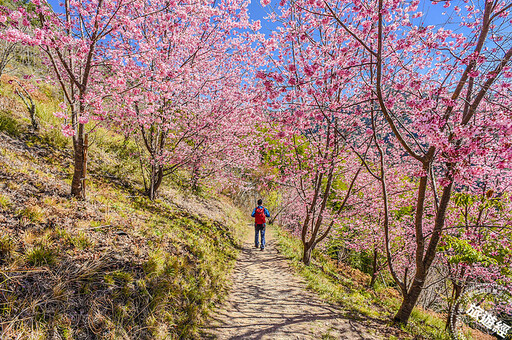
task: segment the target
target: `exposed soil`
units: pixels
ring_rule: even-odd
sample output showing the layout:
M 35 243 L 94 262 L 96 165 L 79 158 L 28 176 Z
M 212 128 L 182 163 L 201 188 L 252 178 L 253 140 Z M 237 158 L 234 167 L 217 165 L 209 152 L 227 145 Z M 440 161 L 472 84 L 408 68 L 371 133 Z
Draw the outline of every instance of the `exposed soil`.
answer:
M 294 274 L 287 261 L 278 251 L 271 229 L 267 231 L 267 248 L 263 251 L 254 247 L 253 233 L 249 233 L 245 241 L 239 258 L 234 270 L 232 288 L 229 296 L 226 301 L 213 316 L 209 326 L 203 330 L 205 338 L 212 339 L 380 339 L 375 333 L 380 333 L 376 326 L 367 320 L 356 320 L 340 307 L 329 304 L 323 301 L 313 292 L 307 290 L 305 281 L 301 278 Z

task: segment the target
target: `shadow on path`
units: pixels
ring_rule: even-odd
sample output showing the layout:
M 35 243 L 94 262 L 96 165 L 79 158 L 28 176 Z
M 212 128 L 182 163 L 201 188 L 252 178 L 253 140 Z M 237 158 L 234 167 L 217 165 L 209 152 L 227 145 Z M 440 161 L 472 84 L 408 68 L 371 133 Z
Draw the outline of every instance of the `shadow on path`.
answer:
M 229 297 L 224 304 L 213 316 L 208 327 L 203 328 L 203 338 L 208 339 L 366 339 L 379 339 L 374 334 L 378 331 L 360 321 L 350 319 L 342 309 L 324 302 L 313 293 L 307 290 L 303 279 L 294 275 L 285 258 L 277 252 L 272 235 L 272 230 L 267 230 L 267 247 L 263 252 L 253 247 L 252 237 L 245 242 L 233 274 L 233 283 Z

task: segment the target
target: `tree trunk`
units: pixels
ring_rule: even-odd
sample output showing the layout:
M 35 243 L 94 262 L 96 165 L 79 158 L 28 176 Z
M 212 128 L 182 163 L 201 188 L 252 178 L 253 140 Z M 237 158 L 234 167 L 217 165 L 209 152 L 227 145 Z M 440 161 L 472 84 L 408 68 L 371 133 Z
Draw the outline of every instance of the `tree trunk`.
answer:
M 457 311 L 456 309 L 455 312 L 452 317 L 452 307 L 453 309 L 457 300 L 460 296 L 462 292 L 462 286 L 458 284 L 454 283 L 453 282 L 452 295 L 451 301 L 449 301 L 448 309 L 448 313 L 445 328 L 445 330 L 449 330 L 450 326 L 455 325 L 456 321 Z M 454 308 L 458 309 L 457 307 Z M 453 316 L 453 321 L 452 319 Z
M 369 288 L 374 288 L 375 283 L 378 273 L 378 263 L 377 265 L 378 259 L 378 253 L 376 248 L 374 248 L 373 258 L 372 267 L 372 275 L 371 280 L 369 284 Z
M 310 265 L 312 249 L 313 249 L 312 245 L 310 245 L 307 241 L 303 246 L 303 255 L 302 262 L 307 266 L 309 266 Z
M 86 199 L 86 182 L 87 174 L 88 154 L 88 134 L 85 134 L 84 138 L 83 151 L 83 158 L 82 177 L 82 195 L 83 199 Z
M 199 169 L 195 167 L 194 167 L 192 171 L 191 188 L 194 193 L 198 193 L 199 189 Z M 273 224 L 271 223 L 269 222 L 269 224 Z
M 372 274 L 371 280 L 369 284 L 369 288 L 374 289 L 374 287 L 378 273 L 377 271 L 374 271 Z
M 32 127 L 36 132 L 39 128 L 39 127 L 36 116 L 36 108 L 35 104 L 31 104 L 29 111 L 31 122 Z
M 83 124 L 79 124 L 78 133 L 73 139 L 74 155 L 74 170 L 72 182 L 71 187 L 71 195 L 78 199 L 85 199 L 85 181 L 87 156 L 87 136 L 84 140 L 84 128 Z
M 445 219 L 446 211 L 450 201 L 452 187 L 454 182 L 450 182 L 447 186 L 444 187 L 435 221 L 434 229 L 426 252 L 421 263 L 421 267 L 417 265 L 416 271 L 413 282 L 409 290 L 404 296 L 401 307 L 395 316 L 393 321 L 406 324 L 415 305 L 418 299 L 422 289 L 430 267 L 437 253 L 437 247 L 442 234 Z M 423 235 L 417 233 L 415 237 L 423 237 Z M 416 251 L 416 252 L 424 250 L 422 248 L 418 249 L 418 245 Z M 449 165 L 448 167 L 450 171 L 453 167 Z
M 423 275 L 417 275 L 414 279 L 412 284 L 409 290 L 404 298 L 403 297 L 402 303 L 397 313 L 394 317 L 394 321 L 401 324 L 406 325 L 414 307 L 416 304 L 422 290 L 424 282 L 426 275 L 422 274 Z
M 152 165 L 151 167 L 150 184 L 145 194 L 152 200 L 156 199 L 157 193 L 158 190 L 161 185 L 164 175 L 163 170 L 163 166 L 159 165 Z

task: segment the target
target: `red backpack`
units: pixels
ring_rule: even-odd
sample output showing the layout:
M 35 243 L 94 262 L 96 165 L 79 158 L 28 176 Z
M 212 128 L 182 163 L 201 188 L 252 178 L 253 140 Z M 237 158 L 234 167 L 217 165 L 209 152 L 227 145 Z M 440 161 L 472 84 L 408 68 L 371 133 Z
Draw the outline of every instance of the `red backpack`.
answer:
M 255 224 L 262 224 L 266 223 L 265 215 L 263 207 L 257 207 L 255 211 Z

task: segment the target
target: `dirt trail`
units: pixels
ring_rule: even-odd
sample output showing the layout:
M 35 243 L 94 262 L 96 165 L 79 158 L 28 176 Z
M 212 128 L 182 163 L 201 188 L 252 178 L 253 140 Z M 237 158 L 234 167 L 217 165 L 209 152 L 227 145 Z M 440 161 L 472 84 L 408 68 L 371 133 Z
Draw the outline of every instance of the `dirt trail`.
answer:
M 294 275 L 285 258 L 277 251 L 275 241 L 272 237 L 272 230 L 267 227 L 267 246 L 264 251 L 254 248 L 253 238 L 254 234 L 250 234 L 244 242 L 242 251 L 234 270 L 232 291 L 223 306 L 214 314 L 209 326 L 203 330 L 203 337 L 209 339 L 380 339 L 374 335 L 375 331 L 371 329 L 361 321 L 351 320 L 341 308 L 325 303 L 311 291 L 306 290 L 306 285 L 303 279 Z

